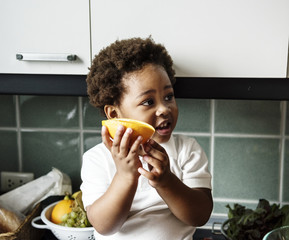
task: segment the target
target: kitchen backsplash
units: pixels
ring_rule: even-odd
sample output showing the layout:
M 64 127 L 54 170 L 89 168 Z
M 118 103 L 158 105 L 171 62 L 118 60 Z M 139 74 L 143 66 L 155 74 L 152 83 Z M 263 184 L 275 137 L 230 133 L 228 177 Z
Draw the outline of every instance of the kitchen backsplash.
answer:
M 240 203 L 249 207 L 255 207 L 259 199 L 264 198 L 282 204 L 289 204 L 289 116 L 288 101 L 224 100 L 177 99 L 179 107 L 179 119 L 175 132 L 185 134 L 191 137 L 195 137 L 203 147 L 207 154 L 213 179 L 214 215 L 226 215 L 227 211 L 226 204 Z M 80 177 L 81 157 L 84 152 L 101 141 L 100 130 L 102 117 L 98 110 L 93 108 L 86 97 L 6 95 L 0 95 L 0 171 L 14 171 L 33 172 L 36 178 L 48 173 L 53 166 L 66 173 L 71 177 L 74 190 L 78 190 L 81 182 Z

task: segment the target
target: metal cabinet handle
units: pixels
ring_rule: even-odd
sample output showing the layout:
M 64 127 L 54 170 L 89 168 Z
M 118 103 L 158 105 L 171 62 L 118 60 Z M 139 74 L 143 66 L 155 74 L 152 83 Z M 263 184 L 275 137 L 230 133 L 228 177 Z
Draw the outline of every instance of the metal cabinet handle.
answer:
M 58 54 L 40 53 L 18 53 L 16 54 L 16 58 L 17 60 L 26 61 L 51 61 L 55 62 L 76 61 L 77 57 L 77 55 L 71 54 Z

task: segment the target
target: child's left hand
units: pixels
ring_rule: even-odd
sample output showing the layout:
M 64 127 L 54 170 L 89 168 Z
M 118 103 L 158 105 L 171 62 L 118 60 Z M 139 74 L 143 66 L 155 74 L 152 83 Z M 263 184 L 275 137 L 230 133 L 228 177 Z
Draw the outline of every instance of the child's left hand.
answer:
M 175 175 L 171 172 L 169 158 L 164 148 L 156 142 L 151 140 L 143 146 L 146 153 L 143 157 L 144 161 L 148 163 L 149 167 L 149 172 L 141 167 L 138 168 L 138 172 L 143 176 L 149 180 L 149 184 L 156 189 L 161 198 L 165 201 L 169 208 L 176 217 L 184 223 L 193 226 L 203 226 L 207 221 L 211 213 L 213 205 L 211 193 L 211 190 L 207 188 L 191 188 L 186 185 Z
M 162 187 L 166 184 L 168 179 L 171 175 L 170 167 L 169 158 L 164 148 L 158 144 L 158 143 L 151 139 L 144 145 L 144 149 L 146 153 L 143 157 L 143 160 L 148 164 L 150 172 L 141 167 L 138 169 L 139 173 L 148 179 L 151 186 L 155 188 Z

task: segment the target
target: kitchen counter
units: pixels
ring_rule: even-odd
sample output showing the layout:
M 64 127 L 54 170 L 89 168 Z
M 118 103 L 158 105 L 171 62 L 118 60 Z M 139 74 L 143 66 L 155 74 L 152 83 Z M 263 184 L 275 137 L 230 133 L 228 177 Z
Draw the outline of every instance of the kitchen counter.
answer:
M 193 240 L 226 240 L 226 238 L 220 233 L 216 234 L 211 231 L 213 230 L 207 229 L 197 229 L 193 237 Z
M 58 240 L 50 230 L 45 230 L 45 233 L 42 239 L 40 240 Z
M 197 228 L 197 229 L 193 237 L 193 240 L 226 240 L 226 238 L 222 235 L 221 231 L 221 227 L 222 223 L 228 218 L 225 216 L 216 216 L 212 215 L 209 220 L 204 226 Z

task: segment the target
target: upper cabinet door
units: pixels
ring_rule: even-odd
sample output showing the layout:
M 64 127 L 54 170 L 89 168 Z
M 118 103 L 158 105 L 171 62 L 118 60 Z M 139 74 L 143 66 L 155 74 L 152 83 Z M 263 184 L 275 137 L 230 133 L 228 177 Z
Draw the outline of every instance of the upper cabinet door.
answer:
M 1 54 L 0 63 L 0 73 L 28 73 L 51 74 L 87 74 L 91 59 L 90 50 L 90 37 L 89 0 L 51 0 L 47 1 L 31 0 L 2 0 L 0 8 L 0 24 L 1 40 L 0 50 Z
M 131 0 L 91 0 L 92 55 L 98 54 L 99 50 L 118 39 L 134 37 L 147 37 L 151 35 L 155 42 L 164 44 L 172 56 L 177 76 L 190 77 L 273 77 L 282 78 L 286 76 L 288 49 L 289 23 L 289 0 L 245 0 L 239 1 L 233 0 L 147 0 L 143 1 Z

